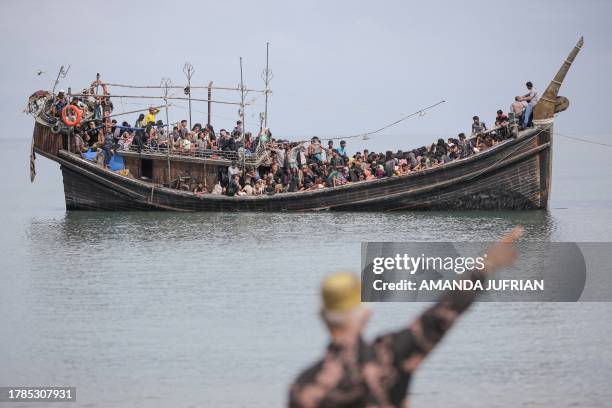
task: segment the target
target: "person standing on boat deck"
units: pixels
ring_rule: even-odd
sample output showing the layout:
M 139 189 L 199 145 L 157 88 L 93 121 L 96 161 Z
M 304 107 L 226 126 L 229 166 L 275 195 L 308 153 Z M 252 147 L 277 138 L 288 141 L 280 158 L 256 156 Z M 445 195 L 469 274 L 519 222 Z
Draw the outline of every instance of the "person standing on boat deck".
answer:
M 481 122 L 478 116 L 473 116 L 472 133 L 473 137 L 474 136 L 487 130 L 486 124 L 483 122 Z
M 346 141 L 342 140 L 340 143 L 340 148 L 339 146 L 336 150 L 338 153 L 340 157 L 342 157 L 345 162 L 348 162 L 348 156 L 346 150 Z
M 189 131 L 187 127 L 187 120 L 183 119 L 185 120 L 181 120 L 178 125 L 178 131 L 181 138 L 182 139 L 186 138 Z
M 232 133 L 233 136 L 238 139 L 238 138 L 242 137 L 243 130 L 242 129 L 242 123 L 239 119 L 236 123 L 236 125 L 233 130 Z
M 532 112 L 534 107 L 537 103 L 539 99 L 539 96 L 537 91 L 530 80 L 526 84 L 527 90 L 528 88 L 528 93 L 524 95 L 519 97 L 521 101 L 527 102 L 521 125 L 524 128 L 528 127 L 531 117 Z
M 315 136 L 311 140 L 311 142 L 308 149 L 308 154 L 311 160 L 319 164 L 323 163 L 323 156 L 322 158 L 323 149 L 321 145 L 321 142 L 319 138 Z
M 113 134 L 112 132 L 106 132 L 105 136 L 104 137 L 104 143 L 102 148 L 104 156 L 104 167 L 106 168 L 108 165 L 111 159 L 112 154 L 111 150 L 113 147 L 115 143 L 114 139 Z
M 521 96 L 516 96 L 515 98 L 515 102 L 511 104 L 510 111 L 514 113 L 515 117 L 519 122 L 520 123 L 522 123 L 523 114 L 526 108 L 527 104 L 527 102 L 521 100 Z
M 413 375 L 428 355 L 440 342 L 462 313 L 468 309 L 478 294 L 478 290 L 451 291 L 445 292 L 437 303 L 427 309 L 408 326 L 398 331 L 383 334 L 370 343 L 363 340 L 362 334 L 371 315 L 371 310 L 361 302 L 361 285 L 357 276 L 346 271 L 327 276 L 323 281 L 321 287 L 322 304 L 320 314 L 330 336 L 330 343 L 321 359 L 301 373 L 289 388 L 288 406 L 293 408 L 334 407 L 393 407 L 409 405 L 408 393 Z M 514 229 L 497 244 L 488 249 L 483 268 L 464 278 L 483 283 L 495 271 L 512 265 L 517 257 L 517 251 L 513 242 L 521 237 L 523 229 L 519 227 Z
M 147 125 L 152 122 L 154 125 L 156 122 L 156 115 L 161 111 L 157 108 L 151 107 L 150 106 L 148 112 L 146 115 L 144 119 L 144 124 Z
M 333 155 L 333 151 L 335 150 L 333 144 L 334 143 L 333 140 L 329 140 L 327 149 L 325 150 L 326 156 L 326 161 L 328 161 L 328 162 L 332 159 Z
M 464 133 L 459 133 L 458 136 L 459 140 L 458 142 L 459 152 L 459 156 L 461 159 L 469 157 L 473 152 L 473 146 L 471 141 L 467 139 Z
M 145 119 L 145 115 L 141 113 L 138 117 L 136 122 L 135 123 L 134 127 L 137 128 L 144 128 L 146 124 Z
M 68 105 L 68 99 L 65 94 L 65 92 L 62 88 L 58 93 L 53 102 L 51 111 L 52 115 L 57 116 L 59 116 L 64 107 Z
M 232 161 L 230 166 L 229 166 L 227 170 L 228 176 L 229 179 L 231 180 L 234 175 L 240 175 L 240 170 L 235 161 Z

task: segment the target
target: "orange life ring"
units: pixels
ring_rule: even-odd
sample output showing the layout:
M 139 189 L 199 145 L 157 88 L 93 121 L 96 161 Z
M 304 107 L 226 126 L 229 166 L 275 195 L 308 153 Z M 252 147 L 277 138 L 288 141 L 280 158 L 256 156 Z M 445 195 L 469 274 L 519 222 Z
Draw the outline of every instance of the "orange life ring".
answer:
M 77 106 L 73 105 L 68 105 L 62 109 L 61 116 L 63 122 L 68 126 L 75 126 L 81 121 L 82 113 L 82 112 Z M 71 121 L 71 120 L 68 119 L 68 110 L 69 110 L 75 115 L 75 119 Z

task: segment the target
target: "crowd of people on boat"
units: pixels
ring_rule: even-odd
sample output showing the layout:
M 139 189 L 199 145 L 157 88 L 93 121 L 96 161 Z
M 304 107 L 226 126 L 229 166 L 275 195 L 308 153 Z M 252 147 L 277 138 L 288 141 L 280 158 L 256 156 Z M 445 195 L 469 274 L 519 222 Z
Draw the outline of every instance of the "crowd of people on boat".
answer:
M 133 125 L 124 120 L 120 125 L 115 119 L 107 120 L 113 108 L 109 98 L 102 98 L 100 119 L 83 122 L 74 128 L 71 148 L 76 152 L 95 151 L 97 159 L 106 167 L 115 151 L 122 150 L 164 150 L 191 155 L 207 151 L 234 152 L 240 151 L 246 156 L 254 154 L 258 146 L 262 146 L 269 154 L 267 165 L 257 167 L 234 163 L 218 175 L 218 181 L 210 191 L 200 183 L 192 191 L 199 194 L 258 195 L 313 190 L 380 178 L 399 176 L 439 166 L 455 160 L 462 159 L 489 148 L 509 137 L 509 116 L 500 109 L 494 118 L 495 126 L 490 130 L 478 116 L 474 116 L 470 136 L 460 133 L 455 138 L 439 139 L 430 145 L 407 151 L 370 152 L 366 149 L 349 155 L 346 140 L 341 140 L 337 146 L 334 139 L 328 141 L 326 146 L 316 135 L 308 142 L 293 142 L 274 138 L 270 129 L 263 128 L 256 137 L 244 131 L 240 119 L 230 132 L 222 128 L 217 134 L 212 125 L 194 124 L 190 130 L 187 120 L 182 120 L 172 126 L 172 130 L 158 118 L 160 108 L 150 107 L 147 112 L 139 115 Z M 522 129 L 530 124 L 533 108 L 538 100 L 538 94 L 531 82 L 526 82 L 528 93 L 516 97 L 510 108 L 511 113 Z M 55 98 L 52 109 L 57 114 L 69 103 L 63 89 Z M 79 103 L 74 97 L 70 104 Z
M 508 137 L 507 116 L 506 122 L 502 122 L 499 127 L 489 132 L 481 132 L 468 137 L 462 132 L 455 138 L 439 139 L 432 144 L 408 151 L 369 152 L 368 148 L 350 155 L 345 139 L 335 146 L 335 140 L 329 140 L 326 146 L 316 135 L 308 142 L 291 142 L 272 139 L 269 145 L 271 160 L 270 166 L 256 168 L 246 165 L 243 170 L 235 162 L 219 175 L 218 182 L 211 191 L 213 194 L 242 195 L 267 195 L 335 187 L 360 181 L 405 175 L 442 165 L 455 160 L 466 158 L 492 146 Z M 199 185 L 195 193 L 205 193 Z

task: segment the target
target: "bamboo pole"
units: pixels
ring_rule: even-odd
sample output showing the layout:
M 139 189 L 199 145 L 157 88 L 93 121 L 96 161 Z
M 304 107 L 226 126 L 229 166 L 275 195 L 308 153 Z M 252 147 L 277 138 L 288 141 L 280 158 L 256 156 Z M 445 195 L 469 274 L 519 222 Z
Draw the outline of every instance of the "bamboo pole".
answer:
M 213 81 L 210 81 L 208 87 L 208 95 L 207 114 L 207 124 L 210 125 L 211 125 L 211 106 L 212 92 L 213 86 L 212 88 Z
M 192 111 L 191 100 L 192 102 L 191 93 L 191 78 L 194 72 L 194 70 L 193 65 L 188 62 L 186 62 L 183 68 L 183 71 L 188 81 L 187 90 L 189 105 L 189 128 L 192 129 Z
M 264 123 L 264 127 L 267 128 L 268 127 L 267 122 L 268 124 L 268 103 L 269 83 L 269 79 L 270 81 L 269 74 L 269 42 L 267 42 L 266 45 L 266 60 L 265 83 L 265 102 Z
M 104 83 L 105 85 L 110 86 L 125 88 L 138 89 L 163 89 L 165 88 L 160 86 L 140 85 L 133 85 L 110 83 Z M 215 86 L 210 89 L 217 90 L 223 90 L 240 91 L 240 87 L 229 87 Z M 267 91 L 265 90 L 250 89 L 246 88 L 244 92 L 253 92 L 264 93 Z M 193 89 L 208 89 L 210 86 L 194 85 L 190 87 Z M 182 89 L 185 87 L 179 86 L 171 86 L 167 89 Z M 210 81 L 211 83 L 214 81 Z
M 166 121 L 167 129 L 166 127 L 167 137 L 167 148 L 166 146 L 167 154 L 167 159 L 168 181 L 168 188 L 172 187 L 171 186 L 171 169 L 170 156 L 169 156 L 171 140 L 170 131 L 169 117 L 168 102 L 168 89 L 171 82 L 169 78 L 165 78 L 161 80 L 165 87 L 164 93 Z
M 245 121 L 245 107 L 244 96 L 245 98 L 244 89 L 243 74 L 242 61 L 242 57 L 240 57 L 240 75 L 241 83 L 240 81 L 241 95 L 241 112 L 242 132 L 241 139 L 244 139 L 244 135 L 246 130 Z
M 107 95 L 103 97 L 118 98 L 145 99 L 164 99 L 164 96 L 149 96 L 141 95 L 143 96 L 133 95 Z M 236 105 L 241 105 L 241 102 L 235 102 L 221 101 L 205 99 L 200 99 L 192 98 L 191 101 L 203 102 L 207 102 L 223 104 Z M 189 100 L 189 98 L 183 97 L 170 97 L 170 96 L 166 98 L 169 100 Z M 71 96 L 80 97 L 90 97 L 94 95 L 89 94 L 74 94 Z M 244 105 L 249 105 L 248 101 Z M 161 105 L 162 107 L 165 105 Z

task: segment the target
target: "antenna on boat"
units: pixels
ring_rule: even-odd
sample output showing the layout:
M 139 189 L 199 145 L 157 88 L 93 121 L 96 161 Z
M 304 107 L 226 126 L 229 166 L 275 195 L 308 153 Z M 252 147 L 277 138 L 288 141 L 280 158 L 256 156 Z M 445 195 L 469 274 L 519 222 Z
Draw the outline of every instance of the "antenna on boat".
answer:
M 183 68 L 183 71 L 187 79 L 188 83 L 184 90 L 186 95 L 188 95 L 189 113 L 189 124 L 190 130 L 192 127 L 192 119 L 191 96 L 191 79 L 195 71 L 193 65 L 188 62 L 186 62 Z
M 265 86 L 264 92 L 265 96 L 265 110 L 263 114 L 263 127 L 268 127 L 268 94 L 270 93 L 269 86 L 270 81 L 273 77 L 273 73 L 269 68 L 269 41 L 266 44 L 266 67 L 262 74 L 262 78 L 264 82 Z
M 240 84 L 241 98 L 240 113 L 242 125 L 242 133 L 241 138 L 244 138 L 245 130 L 246 129 L 245 124 L 245 104 L 244 100 L 245 96 L 244 90 L 246 89 L 244 87 L 243 74 L 242 57 L 240 57 Z
M 64 69 L 64 65 L 62 65 L 58 73 L 52 90 L 52 94 L 54 94 L 55 90 L 61 79 L 65 78 L 67 75 L 69 71 L 70 67 L 70 64 L 67 69 Z

